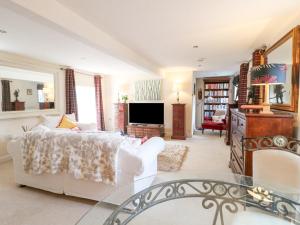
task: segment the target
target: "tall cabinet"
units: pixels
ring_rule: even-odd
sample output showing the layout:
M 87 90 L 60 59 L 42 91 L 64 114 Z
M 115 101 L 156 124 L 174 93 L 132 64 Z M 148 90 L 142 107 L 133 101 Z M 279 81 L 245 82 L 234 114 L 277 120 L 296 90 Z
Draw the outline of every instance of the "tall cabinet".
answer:
M 126 103 L 116 103 L 115 106 L 115 127 L 119 130 L 125 133 L 125 134 L 127 133 L 128 117 L 128 104 Z
M 173 115 L 172 134 L 172 139 L 179 139 L 183 140 L 186 139 L 185 134 L 185 104 L 181 104 L 177 103 L 178 104 L 172 104 L 173 110 Z

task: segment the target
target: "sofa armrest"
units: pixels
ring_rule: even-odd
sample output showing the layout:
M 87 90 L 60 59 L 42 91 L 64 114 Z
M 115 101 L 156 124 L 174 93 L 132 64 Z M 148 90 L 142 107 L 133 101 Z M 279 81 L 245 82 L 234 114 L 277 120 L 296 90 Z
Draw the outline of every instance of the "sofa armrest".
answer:
M 143 144 L 138 147 L 137 156 L 141 158 L 145 161 L 155 159 L 157 159 L 157 155 L 162 151 L 164 150 L 165 146 L 165 141 L 160 137 L 152 137 Z
M 15 138 L 17 139 L 10 140 L 7 144 L 7 152 L 12 156 L 10 157 L 14 158 L 16 157 L 18 153 L 16 152 L 20 151 L 21 147 L 21 138 Z
M 157 164 L 157 156 L 160 152 L 164 150 L 165 146 L 165 143 L 163 139 L 158 137 L 151 138 L 143 144 L 137 147 L 131 146 L 125 146 L 121 147 L 118 156 L 118 170 L 136 176 L 147 173 L 147 171 L 157 171 L 156 162 Z

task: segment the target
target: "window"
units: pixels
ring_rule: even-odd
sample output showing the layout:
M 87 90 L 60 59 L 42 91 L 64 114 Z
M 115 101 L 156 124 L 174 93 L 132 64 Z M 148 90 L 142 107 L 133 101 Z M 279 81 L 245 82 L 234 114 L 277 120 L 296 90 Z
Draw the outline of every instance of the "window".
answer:
M 96 123 L 96 109 L 95 90 L 93 76 L 85 75 L 78 73 L 75 75 L 76 83 L 77 104 L 78 106 L 78 118 L 79 122 L 86 123 Z

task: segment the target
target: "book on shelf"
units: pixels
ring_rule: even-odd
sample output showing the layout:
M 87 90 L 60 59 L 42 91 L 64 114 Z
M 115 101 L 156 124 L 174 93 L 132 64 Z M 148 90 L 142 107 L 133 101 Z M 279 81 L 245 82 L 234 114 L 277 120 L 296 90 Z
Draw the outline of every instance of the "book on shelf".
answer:
M 227 82 L 223 82 L 225 83 L 209 83 L 205 84 L 205 89 L 228 89 L 229 87 L 229 83 Z
M 226 97 L 221 97 L 219 98 L 206 98 L 204 99 L 204 103 L 228 103 L 228 98 Z
M 220 90 L 216 91 L 210 90 L 211 91 L 206 90 L 205 92 L 205 96 L 228 96 L 228 90 Z
M 204 105 L 204 110 L 226 110 L 227 109 L 227 105 L 223 104 L 225 105 Z

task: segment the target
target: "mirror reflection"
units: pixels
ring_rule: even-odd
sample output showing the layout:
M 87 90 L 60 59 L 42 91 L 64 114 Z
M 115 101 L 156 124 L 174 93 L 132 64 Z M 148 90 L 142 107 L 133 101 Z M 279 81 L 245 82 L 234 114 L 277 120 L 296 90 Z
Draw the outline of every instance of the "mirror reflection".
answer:
M 52 74 L 44 73 L 33 71 L 15 68 L 10 67 L 0 66 L 1 94 L 1 101 L 2 99 L 1 107 L 3 112 L 8 111 L 16 111 L 35 110 L 54 109 L 55 107 L 54 75 Z
M 270 104 L 287 104 L 287 105 L 291 104 L 292 96 L 292 66 L 293 62 L 292 57 L 292 38 L 290 38 L 285 42 L 279 46 L 267 55 L 268 59 L 268 64 L 273 63 L 286 64 L 287 68 L 286 77 L 286 83 L 284 84 L 271 85 L 270 88 Z

